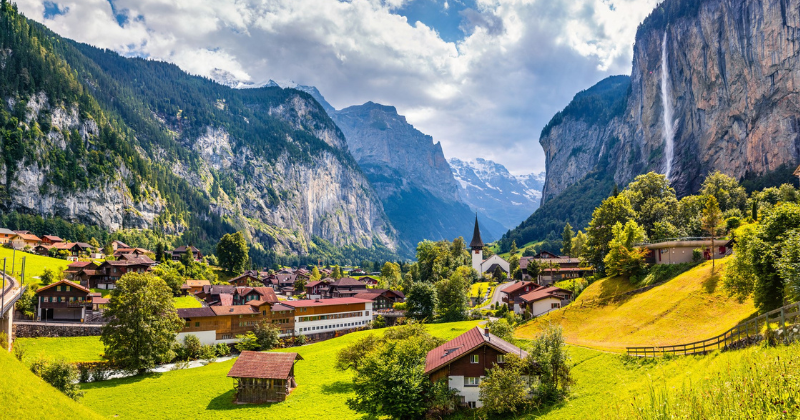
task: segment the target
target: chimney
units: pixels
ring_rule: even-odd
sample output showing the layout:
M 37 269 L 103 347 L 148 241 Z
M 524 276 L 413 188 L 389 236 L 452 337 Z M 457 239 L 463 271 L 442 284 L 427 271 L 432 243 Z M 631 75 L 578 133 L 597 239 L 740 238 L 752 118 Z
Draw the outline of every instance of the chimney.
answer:
M 316 297 L 315 300 L 315 302 L 320 302 L 320 297 Z
M 488 326 L 485 326 L 484 329 L 484 333 L 486 337 L 489 337 L 489 333 L 490 334 Z

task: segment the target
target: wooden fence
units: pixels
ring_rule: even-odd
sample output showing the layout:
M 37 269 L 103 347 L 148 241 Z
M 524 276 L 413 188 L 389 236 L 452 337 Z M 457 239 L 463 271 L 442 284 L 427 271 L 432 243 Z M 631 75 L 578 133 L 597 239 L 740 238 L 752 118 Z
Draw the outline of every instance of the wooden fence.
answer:
M 770 324 L 777 324 L 780 328 L 784 328 L 788 322 L 800 320 L 800 301 L 771 311 L 739 324 L 719 335 L 705 340 L 676 345 L 626 347 L 627 355 L 637 357 L 655 357 L 669 355 L 682 355 L 705 354 L 714 350 L 730 348 L 733 344 L 745 341 L 749 338 L 759 336 L 763 327 L 768 329 Z

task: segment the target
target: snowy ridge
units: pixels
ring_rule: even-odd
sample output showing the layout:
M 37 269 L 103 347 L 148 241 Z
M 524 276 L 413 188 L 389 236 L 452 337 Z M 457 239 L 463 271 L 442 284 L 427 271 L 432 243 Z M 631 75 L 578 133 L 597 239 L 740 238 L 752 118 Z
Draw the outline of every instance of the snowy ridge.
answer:
M 514 176 L 504 166 L 493 161 L 480 158 L 467 161 L 454 158 L 448 160 L 454 176 L 459 186 L 459 192 L 462 198 L 473 210 L 481 212 L 503 224 L 506 228 L 511 229 L 515 227 L 538 208 L 541 197 L 541 192 L 545 177 L 544 172 L 540 173 Z

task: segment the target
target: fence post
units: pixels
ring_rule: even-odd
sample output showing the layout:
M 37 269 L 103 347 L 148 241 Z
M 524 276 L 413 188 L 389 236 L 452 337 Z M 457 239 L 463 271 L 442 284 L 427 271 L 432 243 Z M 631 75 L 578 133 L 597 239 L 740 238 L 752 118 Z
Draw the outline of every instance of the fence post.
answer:
M 783 306 L 780 310 L 780 315 L 781 329 L 784 329 L 785 327 L 785 313 L 784 308 Z

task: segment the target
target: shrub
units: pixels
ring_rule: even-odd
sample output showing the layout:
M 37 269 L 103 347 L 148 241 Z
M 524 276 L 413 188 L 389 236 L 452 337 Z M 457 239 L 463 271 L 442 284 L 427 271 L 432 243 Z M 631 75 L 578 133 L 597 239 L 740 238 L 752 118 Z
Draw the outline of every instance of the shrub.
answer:
M 202 346 L 200 341 L 198 337 L 192 334 L 184 336 L 184 354 L 185 358 L 190 359 L 196 359 L 198 356 Z
M 407 306 L 405 302 L 397 302 L 393 304 L 393 309 L 400 311 L 408 309 L 407 308 Z
M 108 380 L 113 370 L 105 363 L 99 363 L 94 365 L 92 369 L 92 381 L 103 381 Z
M 301 334 L 302 335 L 298 335 L 295 339 L 295 344 L 298 345 L 304 345 L 306 342 L 306 336 Z
M 7 351 L 8 349 L 8 335 L 4 332 L 0 332 L 0 348 Z
M 91 379 L 91 370 L 90 366 L 83 364 L 79 365 L 78 364 L 79 378 L 79 382 L 82 383 L 86 383 L 90 381 Z
M 203 360 L 207 360 L 211 362 L 216 362 L 216 349 L 214 345 L 203 345 L 200 349 L 198 354 L 198 358 Z
M 377 329 L 384 328 L 386 327 L 386 323 L 384 318 L 382 315 L 378 315 L 372 322 L 372 328 Z
M 223 343 L 217 343 L 215 347 L 215 351 L 217 356 L 220 357 L 224 357 L 230 355 L 231 351 L 230 347 L 227 344 Z
M 260 346 L 258 342 L 258 338 L 251 332 L 244 335 L 237 335 L 236 337 L 239 341 L 235 346 L 237 350 L 241 352 L 250 350 L 251 351 L 259 350 Z
M 16 358 L 20 361 L 24 361 L 25 358 L 27 354 L 27 350 L 26 347 L 20 344 L 15 344 L 13 347 L 13 353 Z
M 279 337 L 280 331 L 277 326 L 276 326 L 267 319 L 263 319 L 254 326 L 253 333 L 257 339 L 257 343 L 261 350 L 269 350 L 278 346 L 280 341 Z
M 697 263 L 699 263 L 703 261 L 703 253 L 701 249 L 697 248 L 696 248 L 692 250 L 692 262 Z
M 79 376 L 78 369 L 73 365 L 63 360 L 50 361 L 41 357 L 33 362 L 30 368 L 33 373 L 40 377 L 49 384 L 62 392 L 72 399 L 77 400 L 83 395 L 78 384 Z

